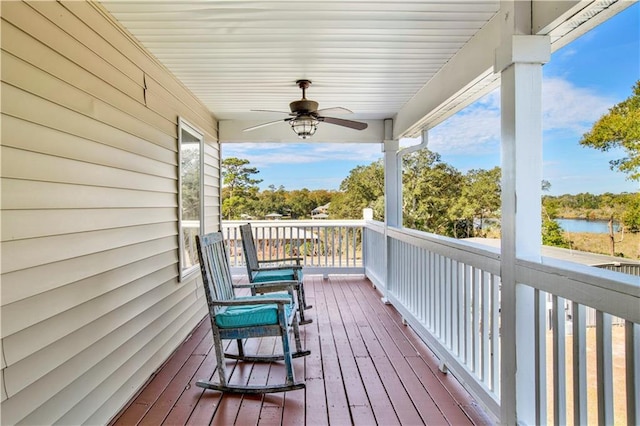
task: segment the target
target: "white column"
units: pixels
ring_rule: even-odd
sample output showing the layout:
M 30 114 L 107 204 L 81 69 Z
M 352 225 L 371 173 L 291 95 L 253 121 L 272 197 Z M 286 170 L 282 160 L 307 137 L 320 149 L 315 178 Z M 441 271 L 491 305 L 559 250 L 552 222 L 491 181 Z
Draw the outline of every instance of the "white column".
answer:
M 398 160 L 399 141 L 392 139 L 393 130 L 392 127 L 393 123 L 392 120 L 385 120 L 385 139 L 383 144 L 384 160 L 385 210 L 385 284 L 384 295 L 382 298 L 383 302 L 390 303 L 387 297 L 388 293 L 393 290 L 393 279 L 391 267 L 393 260 L 392 261 L 391 241 L 387 234 L 386 230 L 390 227 L 402 227 L 401 201 L 402 197 L 402 178 Z
M 383 144 L 384 160 L 385 201 L 385 226 L 402 227 L 402 215 L 401 211 L 402 205 L 402 173 L 397 154 L 399 147 L 399 140 L 385 139 Z M 385 121 L 385 133 L 391 135 L 392 131 L 391 126 L 391 120 Z
M 512 35 L 505 39 L 496 54 L 495 72 L 501 72 L 502 192 L 502 213 L 501 272 L 502 284 L 501 307 L 501 423 L 506 425 L 523 424 L 531 425 L 536 423 L 535 400 L 536 391 L 535 387 L 534 304 L 533 289 L 517 283 L 515 263 L 517 258 L 539 261 L 541 248 L 541 196 L 542 160 L 542 64 L 548 61 L 550 56 L 550 42 L 547 36 Z

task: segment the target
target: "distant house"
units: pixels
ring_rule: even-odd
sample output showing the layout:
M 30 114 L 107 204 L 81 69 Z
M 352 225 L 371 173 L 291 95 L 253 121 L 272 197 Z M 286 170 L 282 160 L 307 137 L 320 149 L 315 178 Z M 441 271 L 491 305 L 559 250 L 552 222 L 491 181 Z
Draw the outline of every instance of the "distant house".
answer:
M 316 219 L 326 219 L 329 217 L 328 212 L 329 207 L 330 203 L 325 204 L 325 205 L 314 208 L 311 213 L 311 218 L 315 220 Z
M 265 219 L 270 220 L 278 220 L 282 218 L 282 215 L 274 212 L 273 213 L 267 214 L 265 217 Z

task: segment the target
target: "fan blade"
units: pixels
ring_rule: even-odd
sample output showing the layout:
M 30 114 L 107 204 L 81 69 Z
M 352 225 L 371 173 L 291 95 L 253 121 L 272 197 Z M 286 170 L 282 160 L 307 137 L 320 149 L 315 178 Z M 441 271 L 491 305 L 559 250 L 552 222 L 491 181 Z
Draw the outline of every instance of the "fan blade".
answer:
M 292 115 L 296 115 L 288 111 L 267 110 L 265 109 L 256 109 L 254 110 L 250 110 L 253 112 L 261 112 L 276 113 Z
M 321 109 L 316 112 L 319 114 L 350 114 L 354 113 L 350 110 L 346 108 L 340 107 L 330 107 L 332 108 L 327 108 Z
M 328 123 L 342 126 L 358 130 L 363 130 L 367 128 L 368 124 L 366 123 L 349 120 L 342 119 L 333 117 L 317 117 L 318 121 L 323 121 Z
M 286 122 L 287 122 L 293 119 L 291 118 L 285 118 L 287 119 L 283 119 L 265 123 L 243 129 L 243 131 L 250 131 L 258 129 L 264 127 L 272 125 L 277 123 Z

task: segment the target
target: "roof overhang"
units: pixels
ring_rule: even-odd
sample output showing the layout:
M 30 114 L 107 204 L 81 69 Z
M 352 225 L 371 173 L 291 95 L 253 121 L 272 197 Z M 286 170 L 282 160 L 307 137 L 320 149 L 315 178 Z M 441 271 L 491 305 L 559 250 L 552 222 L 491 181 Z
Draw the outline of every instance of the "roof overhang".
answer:
M 368 128 L 362 132 L 321 122 L 310 142 L 380 142 L 386 138 L 414 137 L 438 124 L 499 85 L 499 73 L 494 72 L 495 52 L 509 34 L 549 35 L 554 51 L 633 3 L 625 0 L 541 1 L 509 1 L 485 0 L 354 2 L 329 1 L 306 3 L 287 1 L 204 1 L 188 2 L 106 0 L 101 3 L 130 33 L 204 103 L 219 121 L 220 142 L 300 142 L 286 122 L 246 132 L 245 127 L 288 117 L 288 103 L 301 97 L 295 81 L 299 79 L 313 80 L 306 97 L 320 102 L 320 108 L 341 106 L 355 112 L 342 118 L 368 122 Z M 526 28 L 505 28 L 515 8 L 530 15 Z M 393 131 L 385 133 L 384 120 L 393 119 Z M 282 114 L 254 111 L 259 110 L 282 110 Z

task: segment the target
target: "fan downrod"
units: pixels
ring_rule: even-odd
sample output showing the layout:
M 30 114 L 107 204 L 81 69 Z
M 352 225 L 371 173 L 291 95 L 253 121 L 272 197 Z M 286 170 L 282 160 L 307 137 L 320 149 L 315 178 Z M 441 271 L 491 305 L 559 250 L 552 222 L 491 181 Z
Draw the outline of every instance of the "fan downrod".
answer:
M 302 79 L 304 80 L 297 80 L 296 83 L 301 90 L 302 88 L 302 99 L 306 99 L 306 89 L 308 89 L 312 83 L 310 80 L 306 80 Z
M 296 116 L 312 114 L 316 112 L 318 108 L 318 104 L 316 101 L 310 100 L 306 98 L 306 90 L 311 84 L 311 80 L 299 80 L 295 83 L 302 89 L 302 97 L 300 100 L 294 101 L 290 103 L 290 108 L 292 115 L 298 115 Z

